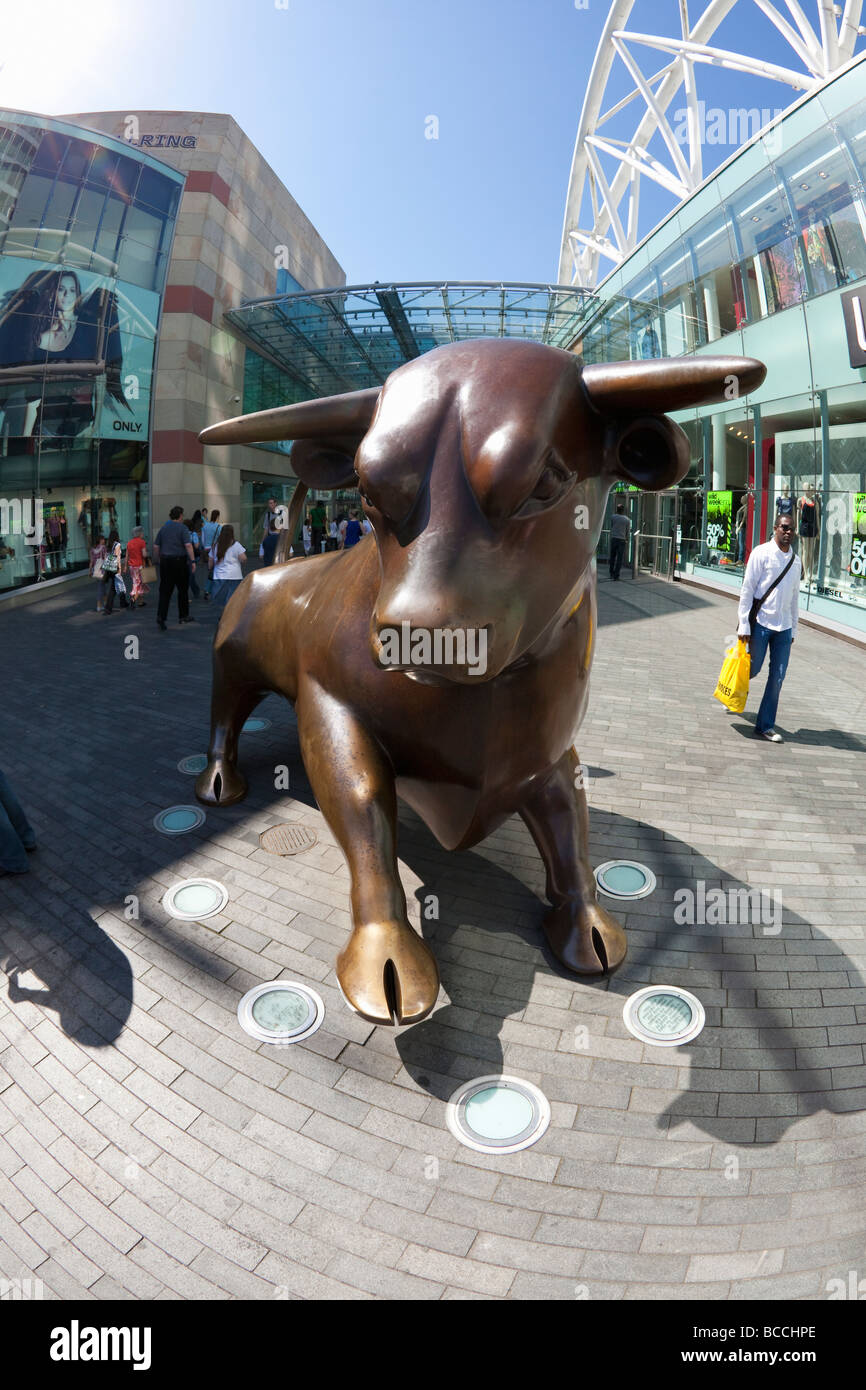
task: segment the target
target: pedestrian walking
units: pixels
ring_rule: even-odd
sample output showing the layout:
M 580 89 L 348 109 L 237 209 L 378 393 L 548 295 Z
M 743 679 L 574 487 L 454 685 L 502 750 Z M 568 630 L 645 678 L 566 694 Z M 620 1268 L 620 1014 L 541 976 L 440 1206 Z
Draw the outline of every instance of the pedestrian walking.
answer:
M 197 510 L 189 520 L 183 519 L 190 533 L 190 538 L 193 549 L 193 557 L 190 567 L 190 590 L 194 598 L 200 597 L 201 592 L 197 580 L 197 566 L 202 554 L 202 541 L 201 530 L 202 522 L 200 510 Z
M 131 585 L 130 604 L 132 608 L 146 606 L 144 596 L 149 590 L 148 586 L 142 581 L 142 570 L 147 561 L 146 542 L 144 538 L 144 532 L 142 526 L 136 526 L 133 530 L 126 547 L 126 563 Z
M 30 825 L 8 779 L 0 768 L 0 874 L 24 873 L 30 870 L 26 855 L 36 849 L 36 838 L 34 830 Z
M 104 601 L 107 581 L 103 568 L 103 563 L 107 555 L 105 537 L 100 537 L 97 544 L 93 545 L 90 550 L 90 577 L 97 581 L 97 592 L 96 613 L 102 613 L 104 608 Z
M 269 566 L 274 563 L 276 550 L 279 539 L 279 534 L 277 512 L 277 503 L 275 497 L 269 497 L 267 507 L 262 522 L 262 542 L 261 551 L 264 566 Z
M 618 581 L 630 531 L 630 522 L 625 513 L 625 504 L 619 503 L 610 522 L 609 562 L 609 571 L 611 580 Z
M 346 549 L 350 548 L 357 544 L 363 534 L 357 511 L 353 510 L 345 524 L 345 530 L 343 534 L 343 548 Z
M 189 614 L 189 572 L 193 559 L 193 549 L 188 528 L 182 521 L 183 507 L 175 506 L 170 510 L 169 517 L 156 536 L 153 550 L 154 560 L 159 566 L 160 573 L 157 624 L 161 631 L 166 631 L 166 621 L 172 595 L 177 588 L 179 623 L 196 621 Z
M 122 548 L 117 530 L 111 530 L 106 543 L 106 555 L 102 562 L 103 575 L 106 581 L 103 613 L 107 615 L 112 615 L 115 595 L 119 596 L 121 607 L 128 607 L 123 574 L 124 565 Z
M 210 553 L 220 531 L 220 509 L 213 509 L 208 520 L 205 508 L 202 512 L 203 520 L 201 530 L 203 551 L 208 560 L 208 574 L 204 587 L 204 601 L 209 601 L 212 595 L 213 579 L 211 570 Z
M 230 523 L 222 527 L 212 551 L 214 587 L 213 592 L 213 601 L 216 608 L 223 609 L 231 596 L 243 580 L 243 567 L 247 558 L 245 548 L 234 537 L 234 529 Z
M 312 549 L 312 529 L 310 516 L 307 512 L 302 529 L 302 544 L 305 557 L 309 557 Z
M 791 514 L 783 513 L 777 516 L 772 540 L 754 548 L 747 563 L 739 603 L 738 636 L 749 637 L 750 665 L 750 681 L 758 674 L 769 650 L 769 668 L 766 686 L 756 719 L 755 736 L 774 743 L 782 742 L 782 736 L 774 730 L 779 698 L 798 624 L 799 590 L 802 568 L 799 558 L 792 549 L 793 521 Z
M 322 552 L 327 520 L 326 511 L 322 502 L 317 499 L 312 507 L 310 512 L 311 522 L 311 533 L 312 553 L 317 554 Z

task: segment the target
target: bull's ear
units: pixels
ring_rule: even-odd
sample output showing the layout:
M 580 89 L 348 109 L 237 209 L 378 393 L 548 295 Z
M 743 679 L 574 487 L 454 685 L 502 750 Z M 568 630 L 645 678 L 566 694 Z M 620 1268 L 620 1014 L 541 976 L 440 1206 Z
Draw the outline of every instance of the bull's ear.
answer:
M 614 478 L 636 485 L 644 490 L 657 491 L 672 487 L 687 474 L 690 464 L 690 449 L 688 439 L 682 429 L 664 416 L 642 416 L 618 424 L 612 421 L 608 424 L 605 437 L 605 456 L 606 472 Z
M 293 443 L 291 451 L 291 465 L 298 478 L 309 488 L 320 490 L 329 490 L 354 487 L 357 481 L 354 465 L 354 456 L 361 437 L 346 436 L 327 439 L 298 439 Z
M 375 388 L 311 400 L 233 418 L 208 427 L 199 434 L 199 440 L 205 444 L 253 443 L 302 439 L 331 439 L 347 437 L 355 441 L 352 453 L 368 429 L 374 415 L 380 392 Z

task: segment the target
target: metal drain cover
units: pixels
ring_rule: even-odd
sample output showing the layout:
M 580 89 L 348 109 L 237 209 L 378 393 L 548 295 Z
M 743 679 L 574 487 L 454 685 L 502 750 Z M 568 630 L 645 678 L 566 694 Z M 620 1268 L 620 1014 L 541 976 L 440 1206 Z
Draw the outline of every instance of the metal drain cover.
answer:
M 304 825 L 295 823 L 282 823 L 265 830 L 260 836 L 260 847 L 271 854 L 286 856 L 295 855 L 309 849 L 317 843 L 317 834 Z

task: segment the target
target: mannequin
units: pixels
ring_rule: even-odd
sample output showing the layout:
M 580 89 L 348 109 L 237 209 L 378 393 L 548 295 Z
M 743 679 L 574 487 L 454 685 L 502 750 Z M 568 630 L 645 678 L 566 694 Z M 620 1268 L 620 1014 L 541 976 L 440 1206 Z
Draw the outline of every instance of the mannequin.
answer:
M 782 485 L 781 495 L 777 501 L 777 506 L 776 508 L 777 516 L 782 515 L 793 516 L 793 500 L 790 495 L 790 488 L 787 482 Z
M 800 540 L 800 556 L 807 587 L 811 585 L 817 551 L 817 543 L 820 530 L 820 502 L 816 495 L 813 482 L 805 484 L 804 493 L 799 497 L 797 505 L 798 515 L 798 529 Z
M 735 522 L 735 530 L 737 541 L 737 563 L 743 563 L 745 559 L 745 532 L 747 512 L 747 498 L 744 496 L 736 515 Z

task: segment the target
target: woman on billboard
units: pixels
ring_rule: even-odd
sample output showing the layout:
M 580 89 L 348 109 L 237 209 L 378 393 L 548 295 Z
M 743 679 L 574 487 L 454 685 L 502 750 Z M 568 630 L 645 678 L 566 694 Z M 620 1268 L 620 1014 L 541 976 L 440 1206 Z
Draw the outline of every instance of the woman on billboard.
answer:
M 99 287 L 83 296 L 78 274 L 69 268 L 33 271 L 16 291 L 11 291 L 0 309 L 0 382 L 5 374 L 4 368 L 34 367 L 33 373 L 25 373 L 19 390 L 13 390 L 6 402 L 6 432 L 10 435 L 40 434 L 44 437 L 76 437 L 94 422 L 94 377 L 104 362 L 106 388 L 112 398 L 132 413 L 121 386 L 122 352 L 115 293 Z M 69 363 L 69 374 L 40 371 L 43 366 Z M 17 370 L 8 377 L 22 379 Z M 32 416 L 30 409 L 35 402 L 37 409 Z

